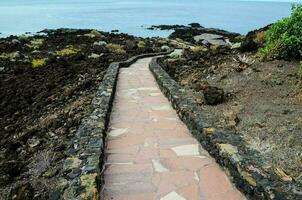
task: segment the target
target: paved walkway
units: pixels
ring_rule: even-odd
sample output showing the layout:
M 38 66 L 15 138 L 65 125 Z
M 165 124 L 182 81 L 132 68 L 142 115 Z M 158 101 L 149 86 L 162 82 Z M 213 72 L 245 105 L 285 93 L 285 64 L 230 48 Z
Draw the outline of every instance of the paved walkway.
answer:
M 160 91 L 151 73 L 148 68 L 148 64 L 151 60 L 149 57 L 138 61 L 129 68 L 121 68 L 118 83 L 116 97 L 111 118 L 110 130 L 108 134 L 107 149 L 107 153 L 108 159 L 106 164 L 105 177 L 105 184 L 101 194 L 101 199 L 108 200 L 214 200 L 240 200 L 245 199 L 238 190 L 236 190 L 225 174 L 208 154 L 190 134 L 187 128 L 180 120 L 168 101 Z

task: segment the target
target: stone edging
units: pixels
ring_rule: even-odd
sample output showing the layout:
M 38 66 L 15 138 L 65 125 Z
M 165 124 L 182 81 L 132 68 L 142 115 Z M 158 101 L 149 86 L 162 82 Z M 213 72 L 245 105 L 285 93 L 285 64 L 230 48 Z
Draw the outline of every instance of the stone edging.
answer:
M 77 131 L 68 151 L 68 156 L 65 160 L 63 166 L 64 174 L 63 178 L 59 181 L 58 186 L 61 190 L 62 199 L 78 199 L 76 200 L 85 199 L 89 200 L 92 199 L 99 199 L 99 190 L 102 183 L 102 179 L 101 175 L 104 167 L 104 163 L 105 159 L 104 152 L 106 132 L 108 127 L 110 116 L 112 106 L 120 67 L 128 67 L 140 58 L 163 55 L 171 53 L 172 50 L 168 52 L 145 54 L 135 56 L 123 62 L 115 62 L 110 64 L 107 70 L 102 82 L 97 91 L 96 95 L 92 101 L 93 111 L 89 116 L 83 119 Z
M 181 119 L 189 128 L 192 134 L 226 171 L 230 175 L 237 187 L 243 191 L 250 199 L 261 200 L 294 200 L 302 199 L 301 195 L 292 193 L 293 185 L 281 181 L 279 177 L 272 173 L 262 170 L 261 163 L 263 166 L 263 161 L 254 162 L 258 153 L 248 147 L 239 134 L 223 130 L 219 130 L 211 127 L 206 115 L 202 111 L 195 101 L 194 97 L 187 94 L 183 88 L 167 74 L 157 62 L 157 58 L 153 58 L 149 66 L 149 67 L 162 91 L 169 100 Z

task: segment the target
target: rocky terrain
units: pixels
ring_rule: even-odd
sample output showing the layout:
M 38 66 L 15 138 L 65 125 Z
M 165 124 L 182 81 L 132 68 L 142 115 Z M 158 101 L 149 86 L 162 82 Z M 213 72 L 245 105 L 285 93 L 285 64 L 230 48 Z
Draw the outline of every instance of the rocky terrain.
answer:
M 257 150 L 264 161 L 264 169 L 271 172 L 285 182 L 295 182 L 302 187 L 302 139 L 301 135 L 302 127 L 301 113 L 302 95 L 302 82 L 298 74 L 299 60 L 286 61 L 282 60 L 262 61 L 257 53 L 258 48 L 263 46 L 264 34 L 265 28 L 250 32 L 246 37 L 230 33 L 216 31 L 210 32 L 201 32 L 200 28 L 193 28 L 189 31 L 185 31 L 186 27 L 174 32 L 170 37 L 175 38 L 174 46 L 182 49 L 159 60 L 162 66 L 169 75 L 196 97 L 196 101 L 206 113 L 213 116 L 211 120 L 216 127 L 234 131 L 242 136 L 251 148 Z M 298 187 L 291 190 L 298 194 L 302 192 Z
M 66 154 L 70 150 L 69 145 L 82 118 L 91 112 L 91 102 L 97 88 L 101 82 L 110 62 L 125 60 L 134 55 L 144 53 L 159 52 L 162 44 L 153 39 L 144 39 L 122 34 L 116 34 L 101 32 L 93 30 L 58 29 L 60 30 L 46 30 L 36 35 L 12 36 L 0 39 L 0 149 L 0 199 L 17 199 L 21 200 L 44 199 L 57 199 L 55 191 L 63 190 L 66 183 L 58 181 L 63 172 L 62 167 Z
M 56 192 L 62 191 L 67 184 L 59 179 L 63 174 L 63 162 L 70 150 L 70 144 L 81 120 L 92 112 L 91 102 L 110 62 L 125 60 L 137 54 L 165 51 L 171 46 L 177 48 L 175 52 L 160 59 L 160 63 L 170 76 L 186 89 L 189 94 L 195 95 L 196 101 L 204 111 L 208 113 L 215 127 L 230 130 L 240 134 L 250 147 L 258 151 L 264 163 L 265 169 L 275 174 L 284 182 L 295 182 L 302 187 L 302 149 L 301 145 L 302 115 L 301 109 L 302 99 L 302 83 L 298 73 L 299 60 L 286 61 L 282 60 L 264 61 L 260 59 L 257 50 L 264 45 L 264 32 L 268 27 L 253 31 L 244 36 L 222 30 L 202 27 L 199 23 L 192 23 L 187 26 L 181 25 L 162 25 L 149 27 L 150 29 L 175 30 L 167 39 L 163 38 L 144 39 L 123 34 L 101 32 L 94 30 L 79 30 L 69 29 L 45 30 L 36 35 L 12 36 L 0 39 L 0 186 L 0 199 L 16 199 L 20 200 L 43 199 L 58 199 Z M 293 188 L 294 192 L 301 193 L 300 188 Z

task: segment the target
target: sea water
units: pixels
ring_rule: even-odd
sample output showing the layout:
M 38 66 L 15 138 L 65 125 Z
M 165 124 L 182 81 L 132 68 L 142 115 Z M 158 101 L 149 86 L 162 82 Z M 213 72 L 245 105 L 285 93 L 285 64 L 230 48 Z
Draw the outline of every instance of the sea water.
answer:
M 267 0 L 262 1 L 234 0 L 0 0 L 0 32 L 2 37 L 14 34 L 22 34 L 26 32 L 36 32 L 43 29 L 64 28 L 90 28 L 99 29 L 105 31 L 117 30 L 126 33 L 144 37 L 155 36 L 167 36 L 170 31 L 152 31 L 145 28 L 151 25 L 170 24 L 185 24 L 197 22 L 206 27 L 211 27 L 223 29 L 244 34 L 251 30 L 262 27 L 284 17 L 290 15 L 291 4 L 289 1 L 283 2 L 279 2 Z

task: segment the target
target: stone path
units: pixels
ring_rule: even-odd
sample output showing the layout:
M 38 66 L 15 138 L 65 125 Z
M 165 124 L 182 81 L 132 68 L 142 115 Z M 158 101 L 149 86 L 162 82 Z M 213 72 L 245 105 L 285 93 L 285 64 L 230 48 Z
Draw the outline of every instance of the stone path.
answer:
M 105 183 L 101 193 L 101 200 L 152 200 L 156 199 L 161 200 L 240 200 L 245 199 L 238 190 L 234 187 L 225 174 L 208 154 L 190 134 L 187 128 L 180 120 L 168 101 L 161 92 L 156 83 L 148 67 L 151 58 L 146 58 L 138 61 L 129 68 L 122 68 L 120 71 L 115 101 L 111 117 L 110 127 L 107 139 L 107 148 L 106 152 L 108 157 L 104 174 Z

